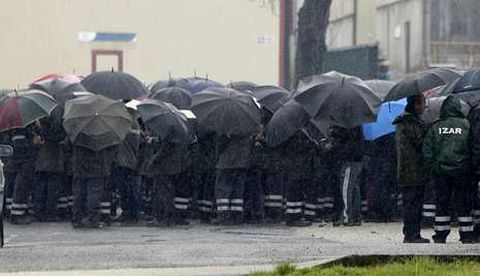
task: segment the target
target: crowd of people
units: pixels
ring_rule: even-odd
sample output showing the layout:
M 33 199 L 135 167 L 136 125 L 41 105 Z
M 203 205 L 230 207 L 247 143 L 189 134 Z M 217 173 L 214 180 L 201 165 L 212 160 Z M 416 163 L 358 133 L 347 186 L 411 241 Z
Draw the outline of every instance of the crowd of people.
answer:
M 132 124 L 124 140 L 120 144 L 96 150 L 73 143 L 69 139 L 62 121 L 63 108 L 59 104 L 49 115 L 23 127 L 0 132 L 0 142 L 14 147 L 13 156 L 4 159 L 6 217 L 12 224 L 29 224 L 34 221 L 43 222 L 71 221 L 73 228 L 102 228 L 112 224 L 160 226 L 187 225 L 193 220 L 220 225 L 251 223 L 284 224 L 298 227 L 330 223 L 334 226 L 360 226 L 362 221 L 383 222 L 404 221 L 404 243 L 425 243 L 430 241 L 420 236 L 421 227 L 435 227 L 434 242 L 444 243 L 450 231 L 452 222 L 457 222 L 462 243 L 472 243 L 478 241 L 480 230 L 480 214 L 478 182 L 480 135 L 478 121 L 480 108 L 473 108 L 468 119 L 462 113 L 459 99 L 450 95 L 442 104 L 440 119 L 429 125 L 422 120 L 421 115 L 425 108 L 425 97 L 421 94 L 408 97 L 405 112 L 395 120 L 396 131 L 371 141 L 365 141 L 362 126 L 348 128 L 332 125 L 324 132 L 310 124 L 298 129 L 294 135 L 275 146 L 267 144 L 263 130 L 272 117 L 272 113 L 262 109 L 262 126 L 259 131 L 244 135 L 236 134 L 226 135 L 208 131 L 197 124 L 194 116 L 190 117 L 188 125 L 192 136 L 188 143 L 173 142 L 156 135 L 126 102 Z

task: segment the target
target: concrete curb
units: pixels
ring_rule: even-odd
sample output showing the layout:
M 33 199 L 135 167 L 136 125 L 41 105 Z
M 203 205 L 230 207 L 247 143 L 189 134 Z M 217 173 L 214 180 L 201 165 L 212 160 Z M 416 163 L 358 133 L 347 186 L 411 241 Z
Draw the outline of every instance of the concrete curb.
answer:
M 279 264 L 263 264 L 261 265 L 222 266 L 194 267 L 157 268 L 133 269 L 122 269 L 100 270 L 83 270 L 61 271 L 34 271 L 22 272 L 0 273 L 0 276 L 77 276 L 81 275 L 98 276 L 141 276 L 160 275 L 171 276 L 169 275 L 182 276 L 192 275 L 199 276 L 238 275 L 248 275 L 254 272 L 271 271 Z M 307 268 L 327 264 L 346 257 L 348 256 L 326 256 L 324 259 L 312 261 L 293 263 L 297 268 Z

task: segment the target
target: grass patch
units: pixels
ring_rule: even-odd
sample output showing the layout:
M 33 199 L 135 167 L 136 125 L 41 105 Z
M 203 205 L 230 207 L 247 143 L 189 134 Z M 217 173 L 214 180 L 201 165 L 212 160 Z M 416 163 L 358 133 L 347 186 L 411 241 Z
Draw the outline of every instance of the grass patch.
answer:
M 392 276 L 421 275 L 421 276 L 466 275 L 480 275 L 480 263 L 472 260 L 465 260 L 459 259 L 447 260 L 431 257 L 407 257 L 403 259 L 389 263 L 373 264 L 363 266 L 337 265 L 326 267 L 319 267 L 304 269 L 297 269 L 294 265 L 286 264 L 281 264 L 272 272 L 258 272 L 251 275 L 258 276 L 304 275 L 311 276 L 317 275 L 328 276 L 356 276 L 373 275 L 381 276 L 385 275 Z

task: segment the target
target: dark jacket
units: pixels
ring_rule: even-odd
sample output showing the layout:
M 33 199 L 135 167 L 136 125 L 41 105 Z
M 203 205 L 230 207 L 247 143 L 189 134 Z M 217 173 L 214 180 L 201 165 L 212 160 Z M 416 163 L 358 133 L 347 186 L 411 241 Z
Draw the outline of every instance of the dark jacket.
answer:
M 138 125 L 134 121 L 134 123 L 122 143 L 118 145 L 115 161 L 115 165 L 119 167 L 127 168 L 132 170 L 137 171 L 139 167 L 138 162 L 138 158 L 140 147 L 141 135 L 140 130 Z
M 56 108 L 50 117 L 41 120 L 41 134 L 45 144 L 40 145 L 38 155 L 36 162 L 36 171 L 49 172 L 55 172 L 59 173 L 64 171 L 64 154 L 61 142 L 62 143 L 66 139 L 66 134 L 62 126 L 61 119 L 61 114 L 55 112 L 63 112 L 57 108 Z
M 217 149 L 216 151 L 217 155 L 217 159 L 216 168 L 220 170 L 227 169 L 245 169 L 249 168 L 252 156 L 253 144 L 253 140 L 248 137 L 240 136 L 234 136 L 228 137 L 224 136 L 220 136 L 217 140 Z
M 357 127 L 349 129 L 338 127 L 334 127 L 331 132 L 330 137 L 333 145 L 331 151 L 338 163 L 342 163 L 348 161 L 358 162 L 362 161 L 365 149 L 365 144 L 364 140 L 363 131 L 361 127 Z
M 471 109 L 469 115 L 468 119 L 471 125 L 472 141 L 471 151 L 472 157 L 472 169 L 474 174 L 477 175 L 477 179 L 480 179 L 480 104 Z
M 464 116 L 461 110 L 461 104 L 458 98 L 450 96 L 443 103 L 441 109 L 440 119 L 433 123 L 428 129 L 423 142 L 423 155 L 426 168 L 433 174 L 462 175 L 469 173 L 471 168 L 471 136 L 470 123 Z
M 396 139 L 397 163 L 397 178 L 399 186 L 420 186 L 425 185 L 428 180 L 428 176 L 424 167 L 422 152 L 423 141 L 426 130 L 426 127 L 419 117 L 411 113 L 405 112 L 404 114 L 396 118 L 393 123 L 396 128 L 395 141 Z
M 74 177 L 107 177 L 111 174 L 112 163 L 115 156 L 116 150 L 116 146 L 110 147 L 96 152 L 88 148 L 74 145 L 73 148 L 73 167 Z
M 33 140 L 36 133 L 33 126 L 29 126 L 29 127 L 21 129 L 15 129 L 11 130 L 10 135 L 10 140 L 14 150 L 12 158 L 11 163 L 14 168 L 14 170 L 18 170 L 20 166 L 26 163 L 29 163 L 33 165 L 36 159 L 38 150 L 38 146 L 33 143 Z
M 194 171 L 200 173 L 214 173 L 215 169 L 216 153 L 216 136 L 213 134 L 207 134 L 209 135 L 199 136 L 198 141 L 193 152 Z
M 296 134 L 283 143 L 283 159 L 281 165 L 281 169 L 286 177 L 290 179 L 297 180 L 311 179 L 313 177 L 314 155 L 316 150 L 315 145 L 302 131 L 298 131 Z
M 179 174 L 183 172 L 189 167 L 188 158 L 187 145 L 165 142 L 161 142 L 159 149 L 150 161 L 148 169 L 152 175 L 152 176 L 164 174 L 165 175 L 174 175 Z

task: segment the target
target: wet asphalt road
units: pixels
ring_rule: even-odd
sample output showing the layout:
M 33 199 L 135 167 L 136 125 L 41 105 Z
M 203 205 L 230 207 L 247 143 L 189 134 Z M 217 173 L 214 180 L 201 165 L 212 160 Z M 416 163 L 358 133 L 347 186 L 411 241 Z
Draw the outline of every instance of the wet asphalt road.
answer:
M 20 226 L 6 225 L 6 247 L 0 250 L 0 272 L 60 270 L 155 268 L 236 266 L 245 265 L 275 264 L 283 262 L 304 262 L 316 260 L 324 260 L 354 254 L 480 254 L 480 244 L 472 245 L 463 245 L 458 242 L 458 236 L 455 229 L 446 245 L 429 244 L 417 245 L 406 245 L 402 244 L 401 224 L 365 224 L 360 227 L 344 227 L 334 228 L 330 225 L 325 227 L 289 228 L 282 225 L 247 225 L 224 227 L 194 224 L 189 226 L 168 228 L 132 227 L 110 227 L 99 230 L 74 230 L 68 223 L 36 223 L 28 226 Z M 426 237 L 431 236 L 432 230 L 424 231 Z

